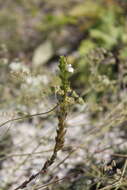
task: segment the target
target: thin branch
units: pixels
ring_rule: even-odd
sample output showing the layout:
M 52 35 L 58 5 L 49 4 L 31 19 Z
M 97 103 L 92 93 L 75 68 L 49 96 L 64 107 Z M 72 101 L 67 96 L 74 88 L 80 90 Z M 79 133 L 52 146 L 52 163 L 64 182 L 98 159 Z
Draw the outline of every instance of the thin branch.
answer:
M 0 123 L 0 127 L 1 127 L 11 122 L 16 121 L 27 119 L 33 117 L 47 114 L 55 110 L 58 106 L 58 104 L 56 104 L 52 109 L 46 112 L 33 114 L 31 115 L 26 115 L 22 117 L 12 119 L 8 120 L 5 122 L 1 124 Z
M 111 154 L 111 156 L 124 158 L 127 158 L 127 154 L 121 154 L 113 153 L 115 154 Z
M 71 175 L 68 177 L 69 176 L 61 178 L 48 183 L 40 186 L 35 189 L 35 190 L 44 189 L 46 188 L 44 187 L 48 187 L 50 185 L 55 184 L 59 182 L 70 178 L 70 176 L 71 176 L 75 175 L 73 174 Z
M 28 156 L 32 154 L 32 155 L 36 155 L 41 154 L 46 152 L 50 152 L 54 149 L 51 149 L 43 151 L 33 153 L 29 153 L 17 154 L 9 154 L 4 157 L 0 158 L 0 161 L 3 160 L 14 157 L 20 157 L 18 156 L 23 157 Z M 0 155 L 1 157 L 1 153 Z
M 24 189 L 27 185 L 29 183 L 34 179 L 41 174 L 42 171 L 40 171 L 35 174 L 31 175 L 29 179 L 24 181 L 21 185 L 14 189 L 15 190 Z
M 126 172 L 127 164 L 127 160 L 126 158 L 125 162 L 121 176 L 120 180 L 122 180 L 124 176 L 125 170 Z

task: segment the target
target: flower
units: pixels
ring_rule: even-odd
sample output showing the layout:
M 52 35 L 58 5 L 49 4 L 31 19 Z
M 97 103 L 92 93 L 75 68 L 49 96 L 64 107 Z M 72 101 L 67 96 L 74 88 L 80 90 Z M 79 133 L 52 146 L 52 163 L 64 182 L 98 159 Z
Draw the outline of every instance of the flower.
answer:
M 74 69 L 71 64 L 68 64 L 66 69 L 67 69 L 68 72 L 73 73 L 74 71 Z

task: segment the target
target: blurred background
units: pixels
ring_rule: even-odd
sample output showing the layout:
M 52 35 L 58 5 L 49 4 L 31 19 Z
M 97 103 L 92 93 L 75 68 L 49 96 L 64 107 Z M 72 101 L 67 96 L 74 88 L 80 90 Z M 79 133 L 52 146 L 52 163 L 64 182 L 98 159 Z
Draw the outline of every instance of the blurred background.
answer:
M 12 190 L 33 173 L 38 171 L 51 154 L 55 143 L 56 129 L 58 123 L 55 111 L 45 116 L 40 116 L 17 122 L 10 122 L 3 126 L 2 123 L 8 120 L 23 116 L 26 114 L 31 114 L 48 111 L 57 103 L 55 92 L 56 88 L 61 84 L 58 75 L 59 56 L 63 55 L 67 56 L 68 62 L 74 67 L 74 72 L 70 77 L 71 86 L 83 100 L 83 104 L 77 104 L 73 105 L 67 119 L 67 132 L 66 136 L 65 147 L 59 154 L 55 164 L 50 169 L 48 173 L 45 177 L 40 177 L 33 181 L 26 189 L 38 189 L 42 185 L 46 183 L 52 182 L 56 179 L 67 178 L 59 183 L 45 186 L 39 189 L 53 190 L 84 190 L 91 190 L 100 189 L 114 182 L 115 178 L 124 166 L 125 161 L 127 157 L 127 98 L 126 94 L 127 90 L 127 0 L 67 0 L 63 1 L 55 0 L 32 0 L 28 1 L 22 0 L 8 0 L 4 1 L 0 0 L 0 182 L 0 190 Z M 102 169 L 112 164 L 112 160 L 116 160 L 116 165 L 108 172 Z M 118 189 L 127 189 L 127 183 L 123 183 Z

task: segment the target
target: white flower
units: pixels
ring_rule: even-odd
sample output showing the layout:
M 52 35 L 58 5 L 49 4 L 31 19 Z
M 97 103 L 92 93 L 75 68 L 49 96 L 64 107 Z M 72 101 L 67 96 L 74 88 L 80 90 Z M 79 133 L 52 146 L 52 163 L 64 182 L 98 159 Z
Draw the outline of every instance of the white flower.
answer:
M 67 71 L 71 73 L 75 72 L 74 71 L 74 69 L 71 64 L 68 64 L 67 67 Z
M 29 73 L 29 68 L 21 62 L 19 62 L 15 61 L 17 62 L 12 62 L 9 66 L 12 71 L 21 71 L 21 70 L 25 72 Z

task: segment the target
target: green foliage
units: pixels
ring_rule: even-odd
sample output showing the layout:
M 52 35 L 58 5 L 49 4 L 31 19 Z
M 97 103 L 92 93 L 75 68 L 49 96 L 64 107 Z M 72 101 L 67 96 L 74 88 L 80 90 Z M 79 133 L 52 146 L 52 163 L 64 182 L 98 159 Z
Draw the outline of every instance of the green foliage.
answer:
M 79 62 L 78 66 L 77 64 L 77 69 L 72 79 L 74 82 L 75 77 L 78 78 L 78 83 L 76 80 L 74 84 L 74 85 L 77 90 L 80 86 L 80 89 L 82 89 L 82 96 L 84 97 L 85 101 L 89 102 L 91 109 L 92 112 L 96 112 L 101 111 L 108 108 L 108 103 L 112 102 L 112 98 L 117 100 L 117 93 L 119 89 L 118 75 L 114 72 L 116 65 L 115 58 L 112 53 L 109 52 L 104 49 L 95 49 L 91 51 L 90 51 L 88 55 L 83 57 Z M 110 98 L 109 99 L 109 94 L 114 94 L 114 96 L 110 96 Z
M 98 42 L 102 37 L 102 42 L 104 39 L 104 43 L 116 43 L 114 42 L 110 42 L 110 39 L 116 41 L 119 36 L 120 30 L 114 26 L 114 21 L 115 17 L 114 12 L 119 15 L 118 7 L 111 10 L 99 2 L 95 2 L 92 0 L 79 3 L 73 3 L 69 0 L 63 3 L 59 3 L 56 1 L 49 1 L 48 4 L 45 0 L 43 3 L 40 0 L 36 1 L 32 0 L 31 3 L 26 3 L 26 1 L 10 1 L 5 4 L 1 9 L 0 16 L 0 22 L 1 30 L 0 43 L 5 43 L 11 52 L 16 53 L 27 51 L 32 49 L 42 42 L 43 38 L 48 38 L 54 34 L 54 32 L 59 32 L 66 29 L 67 25 L 72 25 L 76 30 L 78 29 L 82 34 L 86 30 L 93 28 L 90 32 L 93 37 L 98 39 Z M 107 30 L 111 30 L 107 33 L 111 33 L 112 28 L 115 33 L 113 39 L 112 36 L 107 39 L 109 40 L 105 42 L 105 35 L 103 31 L 106 26 Z M 102 35 L 95 37 L 95 33 L 99 33 L 99 31 L 103 33 Z M 59 9 L 59 12 L 53 11 Z M 104 18 L 105 14 L 109 16 Z M 33 42 L 29 43 L 32 38 Z M 95 25 L 99 22 L 99 26 Z M 17 13 L 17 10 L 21 10 Z M 108 10 L 108 15 L 107 13 Z M 28 30 L 29 27 L 29 32 Z
M 124 35 L 125 35 L 123 30 L 123 26 L 121 22 L 121 18 L 122 16 L 120 10 L 119 11 L 118 7 L 112 7 L 108 9 L 110 10 L 106 10 L 103 12 L 102 19 L 101 17 L 100 22 L 97 27 L 91 29 L 90 32 L 90 37 L 95 40 L 96 40 L 97 44 L 101 47 L 103 47 L 107 49 L 110 49 L 117 45 L 117 43 L 118 43 L 122 40 L 123 36 Z M 115 11 L 113 10 L 116 9 Z

